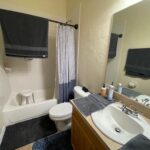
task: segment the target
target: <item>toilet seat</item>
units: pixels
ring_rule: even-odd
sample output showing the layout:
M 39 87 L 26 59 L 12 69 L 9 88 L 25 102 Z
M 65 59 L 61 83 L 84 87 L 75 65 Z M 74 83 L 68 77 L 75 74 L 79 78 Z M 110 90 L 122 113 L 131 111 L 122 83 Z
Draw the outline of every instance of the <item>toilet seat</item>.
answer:
M 72 105 L 69 103 L 60 103 L 62 104 L 58 104 L 52 107 L 49 112 L 50 117 L 55 120 L 58 120 L 70 118 L 72 114 Z
M 72 110 L 72 106 L 69 102 L 67 103 L 58 104 L 52 107 L 49 112 L 49 118 L 54 121 L 57 129 L 57 131 L 64 131 L 71 128 L 71 124 Z M 74 87 L 74 92 L 75 98 L 85 97 L 89 95 L 91 93 L 87 92 L 85 92 L 81 89 L 83 88 L 78 86 L 76 87 Z

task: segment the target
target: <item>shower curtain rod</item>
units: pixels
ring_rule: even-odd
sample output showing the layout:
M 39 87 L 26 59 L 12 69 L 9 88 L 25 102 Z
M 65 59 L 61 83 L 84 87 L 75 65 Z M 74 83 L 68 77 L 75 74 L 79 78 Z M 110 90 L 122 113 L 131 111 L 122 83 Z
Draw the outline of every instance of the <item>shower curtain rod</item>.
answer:
M 58 21 L 50 19 L 48 19 L 48 21 L 59 24 L 66 26 L 70 26 L 76 29 L 77 31 L 78 27 L 78 24 L 73 25 L 66 23 L 65 23 Z
M 54 20 L 42 17 L 39 17 L 47 20 L 50 22 L 51 22 L 59 24 L 66 26 L 70 26 L 76 29 L 77 30 L 79 26 L 78 25 L 78 24 L 73 25 L 66 23 Z M 19 13 L 29 15 L 31 14 L 29 14 L 18 12 L 10 10 L 4 9 L 0 9 L 0 12 L 2 10 L 3 11 L 7 11 Z M 30 15 L 32 16 L 33 16 L 35 15 Z M 35 16 L 38 17 L 40 16 Z

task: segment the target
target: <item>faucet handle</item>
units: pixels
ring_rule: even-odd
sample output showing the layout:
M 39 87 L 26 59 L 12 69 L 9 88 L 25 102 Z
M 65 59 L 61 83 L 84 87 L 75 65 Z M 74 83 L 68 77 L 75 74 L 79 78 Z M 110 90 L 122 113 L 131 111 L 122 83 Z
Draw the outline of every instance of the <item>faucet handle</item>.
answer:
M 122 106 L 122 108 L 126 108 L 127 107 L 124 103 Z
M 132 113 L 133 116 L 137 118 L 138 117 L 138 113 L 135 109 Z
M 138 112 L 136 108 L 132 105 L 130 105 L 130 107 L 132 110 L 132 114 L 134 117 L 138 117 Z
M 121 110 L 124 111 L 125 110 L 127 106 L 124 104 L 121 106 Z
M 130 109 L 131 109 L 135 112 L 137 112 L 136 108 L 132 105 L 130 105 Z

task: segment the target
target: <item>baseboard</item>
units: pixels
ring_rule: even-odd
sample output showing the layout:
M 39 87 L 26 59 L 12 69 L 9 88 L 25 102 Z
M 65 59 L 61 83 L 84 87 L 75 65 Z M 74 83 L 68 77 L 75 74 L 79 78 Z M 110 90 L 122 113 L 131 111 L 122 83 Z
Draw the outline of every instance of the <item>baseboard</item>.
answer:
M 0 144 L 1 144 L 3 139 L 6 128 L 6 127 L 5 125 L 2 129 L 1 133 L 0 134 Z

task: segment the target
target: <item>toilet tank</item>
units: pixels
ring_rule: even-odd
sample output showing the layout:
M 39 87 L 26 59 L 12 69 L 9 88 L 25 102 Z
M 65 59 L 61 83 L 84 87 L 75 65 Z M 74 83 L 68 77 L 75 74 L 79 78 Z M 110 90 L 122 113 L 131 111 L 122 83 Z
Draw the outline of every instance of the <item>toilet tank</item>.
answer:
M 74 94 L 75 100 L 77 98 L 86 97 L 90 95 L 92 93 L 88 92 L 85 92 L 81 89 L 83 88 L 79 86 L 75 86 L 74 89 Z

